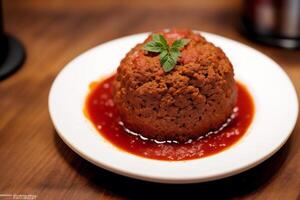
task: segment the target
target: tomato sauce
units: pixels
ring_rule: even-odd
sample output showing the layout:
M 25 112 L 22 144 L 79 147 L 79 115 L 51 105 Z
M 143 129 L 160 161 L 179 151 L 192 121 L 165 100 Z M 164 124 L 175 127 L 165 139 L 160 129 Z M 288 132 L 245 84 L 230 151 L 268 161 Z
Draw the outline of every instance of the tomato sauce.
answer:
M 143 137 L 141 134 L 131 132 L 125 128 L 115 107 L 112 98 L 112 82 L 115 76 L 112 76 L 98 83 L 91 84 L 91 90 L 87 97 L 84 110 L 87 116 L 99 133 L 111 143 L 120 149 L 138 156 L 152 159 L 172 161 L 196 159 L 218 153 L 226 149 L 234 144 L 245 134 L 251 123 L 254 115 L 254 106 L 252 98 L 245 86 L 237 82 L 237 104 L 233 111 L 232 115 L 227 120 L 219 130 L 209 132 L 206 135 L 194 140 L 191 140 L 185 143 L 179 143 L 175 141 L 157 141 Z

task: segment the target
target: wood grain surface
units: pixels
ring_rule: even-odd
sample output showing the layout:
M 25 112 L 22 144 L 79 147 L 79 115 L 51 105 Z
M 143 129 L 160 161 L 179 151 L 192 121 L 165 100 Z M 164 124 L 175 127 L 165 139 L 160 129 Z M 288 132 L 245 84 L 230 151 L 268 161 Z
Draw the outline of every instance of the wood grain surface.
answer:
M 49 117 L 47 101 L 50 87 L 56 75 L 68 62 L 84 51 L 103 42 L 126 35 L 169 27 L 186 27 L 214 33 L 242 42 L 261 51 L 277 61 L 288 74 L 296 87 L 298 94 L 300 90 L 300 50 L 294 51 L 265 46 L 249 41 L 238 30 L 242 0 L 176 0 L 172 1 L 156 0 L 147 1 L 129 0 L 118 1 L 114 0 L 90 1 L 86 0 L 50 1 L 28 0 L 4 0 L 3 4 L 4 12 L 5 30 L 19 39 L 25 45 L 27 56 L 24 65 L 12 76 L 0 82 L 0 194 L 26 194 L 36 195 L 36 199 L 201 199 L 278 199 L 289 200 L 300 199 L 300 125 L 299 120 L 291 137 L 281 150 L 264 163 L 248 171 L 230 178 L 201 184 L 179 185 L 156 184 L 131 179 L 117 175 L 101 169 L 84 160 L 67 147 L 57 135 Z M 12 199 L 14 196 L 4 197 L 0 195 L 0 199 Z

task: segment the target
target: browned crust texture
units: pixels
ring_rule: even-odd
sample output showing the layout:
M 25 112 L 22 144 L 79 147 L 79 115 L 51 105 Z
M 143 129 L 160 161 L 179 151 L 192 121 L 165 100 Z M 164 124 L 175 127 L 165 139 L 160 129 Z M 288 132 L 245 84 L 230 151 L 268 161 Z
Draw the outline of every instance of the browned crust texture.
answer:
M 165 36 L 170 44 L 176 39 L 181 38 L 187 38 L 191 40 L 188 45 L 181 50 L 181 56 L 177 63 L 175 69 L 168 73 L 164 72 L 161 66 L 158 54 L 150 53 L 143 50 L 143 45 L 152 39 L 149 37 L 142 43 L 135 46 L 125 57 L 118 68 L 113 87 L 113 99 L 115 104 L 126 127 L 147 137 L 159 140 L 170 140 L 185 141 L 191 138 L 195 138 L 207 133 L 208 131 L 218 129 L 230 115 L 236 102 L 236 88 L 234 78 L 233 68 L 230 62 L 222 50 L 211 43 L 206 41 L 205 38 L 198 34 L 188 30 L 172 30 L 170 31 L 159 32 Z

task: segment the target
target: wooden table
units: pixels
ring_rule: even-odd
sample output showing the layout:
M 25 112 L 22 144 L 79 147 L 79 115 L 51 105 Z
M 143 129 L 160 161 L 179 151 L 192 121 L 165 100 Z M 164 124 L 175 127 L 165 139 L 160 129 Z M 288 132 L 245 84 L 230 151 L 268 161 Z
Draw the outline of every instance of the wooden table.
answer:
M 267 161 L 251 170 L 233 177 L 208 183 L 188 185 L 169 185 L 157 184 L 139 181 L 120 176 L 101 169 L 84 160 L 67 147 L 57 135 L 50 119 L 48 111 L 47 100 L 50 87 L 55 77 L 65 64 L 84 51 L 101 43 L 112 39 L 130 34 L 170 27 L 186 27 L 215 33 L 242 42 L 263 52 L 279 63 L 291 78 L 299 94 L 300 92 L 300 51 L 293 51 L 264 46 L 248 40 L 237 31 L 241 0 L 215 0 L 207 1 L 195 0 L 183 1 L 179 0 L 169 1 L 158 0 L 144 1 L 133 0 L 107 1 L 70 0 L 66 1 L 42 1 L 34 0 L 18 1 L 4 0 L 5 23 L 7 32 L 14 35 L 22 41 L 27 51 L 27 59 L 22 68 L 12 76 L 0 83 L 0 194 L 27 194 L 36 195 L 37 199 L 155 199 L 161 197 L 178 199 L 192 197 L 196 199 L 206 196 L 215 199 L 231 198 L 236 199 L 282 199 L 287 200 L 300 199 L 300 123 L 298 122 L 290 139 L 282 149 Z

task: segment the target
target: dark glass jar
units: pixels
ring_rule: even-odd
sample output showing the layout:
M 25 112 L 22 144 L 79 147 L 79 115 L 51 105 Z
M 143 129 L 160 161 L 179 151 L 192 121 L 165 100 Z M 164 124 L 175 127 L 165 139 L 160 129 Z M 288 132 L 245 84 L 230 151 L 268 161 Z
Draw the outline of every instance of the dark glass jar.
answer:
M 287 48 L 300 48 L 300 0 L 244 0 L 244 4 L 243 21 L 244 29 L 249 37 L 263 43 Z
M 6 37 L 4 33 L 3 24 L 3 19 L 1 0 L 0 3 L 0 65 L 3 62 L 6 56 L 7 52 L 7 42 Z

